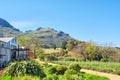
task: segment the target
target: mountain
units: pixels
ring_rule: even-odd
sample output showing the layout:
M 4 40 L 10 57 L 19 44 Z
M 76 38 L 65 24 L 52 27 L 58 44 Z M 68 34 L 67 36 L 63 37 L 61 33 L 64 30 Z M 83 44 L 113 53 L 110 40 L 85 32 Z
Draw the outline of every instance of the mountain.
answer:
M 62 31 L 58 31 L 53 29 L 54 28 L 45 28 L 41 27 L 35 30 L 31 30 L 24 32 L 22 32 L 18 29 L 17 29 L 10 24 L 10 23 L 5 20 L 0 18 L 0 37 L 3 37 L 1 36 L 6 37 L 17 37 L 21 36 L 30 37 L 36 37 L 40 39 L 42 47 L 46 47 L 47 48 L 52 47 L 56 45 L 57 47 L 61 47 L 62 42 L 65 41 L 66 41 L 72 37 L 68 36 L 70 35 Z
M 1 18 L 0 19 L 0 26 L 13 29 L 13 30 L 18 31 L 20 30 L 18 29 L 17 29 L 14 27 L 9 23 L 5 20 Z
M 4 36 L 9 37 L 14 36 L 14 37 L 18 35 L 20 33 L 19 29 L 17 29 L 10 24 L 10 23 L 5 20 L 1 18 L 0 19 L 0 37 Z
M 55 30 L 52 28 L 45 28 L 41 27 L 35 30 L 31 30 L 27 31 L 22 35 L 24 35 L 28 37 L 35 37 L 39 38 L 42 44 L 41 43 L 42 46 L 47 48 L 52 47 L 55 45 L 58 47 L 61 47 L 62 42 L 65 41 L 66 41 L 71 38 L 69 35 L 69 34 L 62 32 L 64 31 L 59 31 Z

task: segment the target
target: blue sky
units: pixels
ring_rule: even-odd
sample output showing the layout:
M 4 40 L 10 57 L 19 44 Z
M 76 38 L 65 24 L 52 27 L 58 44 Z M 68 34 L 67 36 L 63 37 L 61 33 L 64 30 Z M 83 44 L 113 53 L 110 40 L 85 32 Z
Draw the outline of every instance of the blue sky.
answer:
M 30 30 L 31 29 L 35 29 L 39 27 L 49 27 L 53 28 L 57 30 L 61 30 L 69 34 L 73 37 L 79 40 L 89 41 L 91 40 L 95 41 L 100 44 L 107 43 L 113 43 L 112 45 L 116 46 L 120 46 L 120 39 L 119 35 L 120 29 L 120 0 L 0 0 L 0 17 L 5 19 L 13 25 L 14 27 L 18 28 L 22 31 Z

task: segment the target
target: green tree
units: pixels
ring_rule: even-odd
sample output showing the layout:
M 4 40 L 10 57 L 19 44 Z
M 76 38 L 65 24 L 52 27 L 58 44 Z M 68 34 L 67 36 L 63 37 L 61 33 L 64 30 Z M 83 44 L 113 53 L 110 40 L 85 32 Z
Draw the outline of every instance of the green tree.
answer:
M 34 59 L 35 58 L 45 53 L 44 51 L 40 46 L 40 44 L 41 42 L 39 38 L 31 37 L 33 38 L 26 37 L 20 36 L 22 37 L 17 38 L 18 43 L 22 46 L 26 47 L 33 51 L 34 55 Z
M 83 58 L 83 60 L 85 60 L 86 62 L 87 58 L 87 54 L 85 48 L 86 50 L 87 43 L 85 42 L 79 41 L 78 45 L 72 50 L 72 52 L 75 56 Z
M 34 58 L 36 58 L 38 53 L 40 52 L 38 52 L 40 49 L 40 39 L 38 38 L 34 38 L 34 37 L 30 39 L 29 44 L 30 47 L 34 54 Z
M 67 41 L 63 41 L 61 47 L 62 49 L 66 49 Z
M 68 51 L 70 51 L 77 45 L 77 41 L 73 39 L 69 39 L 67 42 L 67 45 L 66 46 Z
M 29 45 L 28 44 L 31 38 L 30 37 L 26 37 L 22 36 L 18 38 L 17 37 L 17 41 L 20 45 L 25 47 Z
M 89 43 L 86 48 L 85 50 L 86 50 L 88 57 L 89 60 L 95 60 L 97 56 L 97 50 L 96 52 L 97 48 L 94 44 Z
M 109 61 L 110 61 L 112 54 L 113 56 L 116 52 L 117 53 L 114 48 L 106 46 L 101 48 L 103 49 L 101 50 L 102 52 L 102 57 L 103 57 L 102 61 L 106 61 L 104 62 Z
M 55 49 L 58 47 L 54 44 L 53 47 Z

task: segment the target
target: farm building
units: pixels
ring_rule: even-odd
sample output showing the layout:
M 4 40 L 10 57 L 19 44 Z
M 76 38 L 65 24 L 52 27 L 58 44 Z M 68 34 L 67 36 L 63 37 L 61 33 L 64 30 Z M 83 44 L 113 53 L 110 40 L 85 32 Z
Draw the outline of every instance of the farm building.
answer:
M 0 40 L 0 68 L 4 67 L 4 65 L 12 61 L 12 60 L 19 59 L 26 59 L 27 58 L 27 54 L 26 49 L 18 47 L 20 46 L 18 45 L 15 37 L 1 37 Z

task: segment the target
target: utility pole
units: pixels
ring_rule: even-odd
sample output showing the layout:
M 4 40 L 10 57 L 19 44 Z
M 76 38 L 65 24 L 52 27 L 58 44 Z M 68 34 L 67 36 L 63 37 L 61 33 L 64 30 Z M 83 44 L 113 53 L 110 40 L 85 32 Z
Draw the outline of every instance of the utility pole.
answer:
M 18 61 L 19 59 L 19 44 L 18 46 Z

